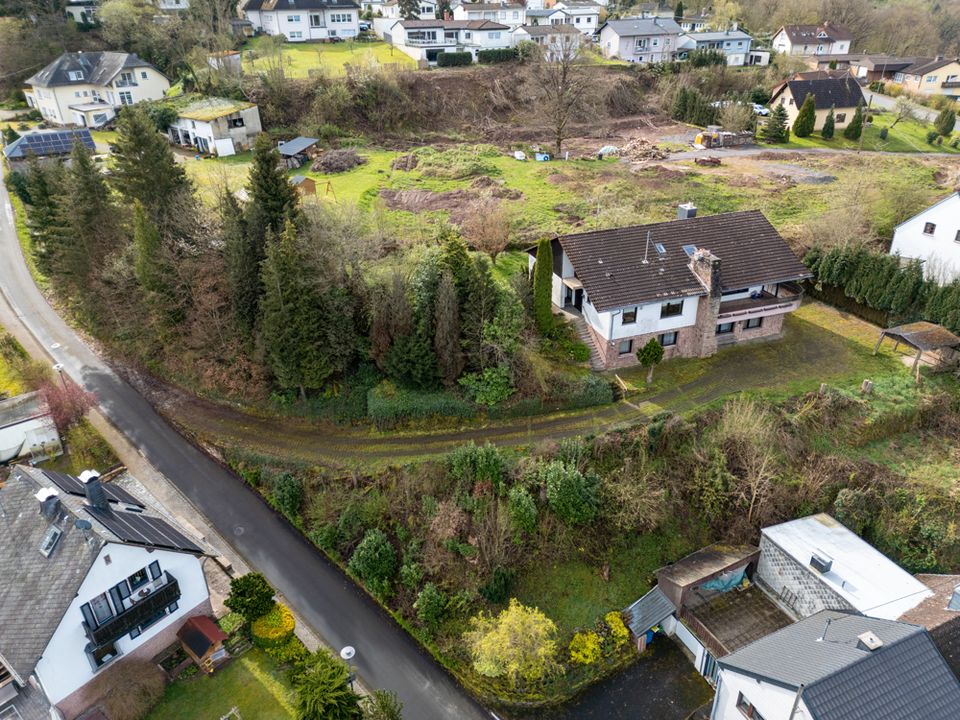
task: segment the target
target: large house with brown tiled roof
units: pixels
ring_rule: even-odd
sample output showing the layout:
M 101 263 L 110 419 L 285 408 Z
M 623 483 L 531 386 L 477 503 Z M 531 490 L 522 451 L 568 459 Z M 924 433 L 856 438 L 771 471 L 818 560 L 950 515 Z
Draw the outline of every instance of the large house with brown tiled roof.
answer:
M 818 25 L 784 25 L 773 35 L 772 46 L 778 52 L 789 55 L 804 56 L 833 55 L 850 53 L 853 40 L 853 34 L 844 27 L 830 22 L 825 22 Z
M 922 59 L 894 74 L 894 80 L 902 85 L 904 89 L 910 92 L 926 95 L 945 95 L 955 97 L 960 97 L 960 58 L 951 58 L 938 57 L 929 59 Z
M 781 105 L 786 112 L 788 120 L 791 126 L 796 119 L 802 106 L 808 95 L 814 95 L 815 119 L 814 129 L 819 132 L 832 108 L 834 115 L 835 127 L 839 129 L 844 128 L 853 118 L 857 106 L 866 104 L 861 86 L 855 78 L 840 71 L 825 70 L 808 73 L 798 73 L 791 79 L 775 88 L 771 94 L 770 106 Z M 831 76 L 835 72 L 840 72 L 840 76 Z
M 762 213 L 751 210 L 696 218 L 696 208 L 691 204 L 679 207 L 680 220 L 560 236 L 553 240 L 553 304 L 574 317 L 583 338 L 595 347 L 594 365 L 605 369 L 636 364 L 635 351 L 655 337 L 665 349 L 665 357 L 705 357 L 714 354 L 720 345 L 781 334 L 784 315 L 798 308 L 803 294 L 796 282 L 811 276 Z M 531 250 L 530 265 L 535 261 L 535 250 Z

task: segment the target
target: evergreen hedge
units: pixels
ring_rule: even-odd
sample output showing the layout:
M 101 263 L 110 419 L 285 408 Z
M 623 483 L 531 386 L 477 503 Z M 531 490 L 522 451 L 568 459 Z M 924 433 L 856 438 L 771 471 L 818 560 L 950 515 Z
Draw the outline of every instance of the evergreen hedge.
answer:
M 437 67 L 467 66 L 472 64 L 472 54 L 469 52 L 443 52 L 438 54 L 437 59 Z
M 900 257 L 874 252 L 864 248 L 833 248 L 827 251 L 816 246 L 806 255 L 805 261 L 818 283 L 838 287 L 848 297 L 869 308 L 889 313 L 893 324 L 922 320 L 940 324 L 954 332 L 960 332 L 960 280 L 941 286 L 935 282 L 924 278 L 922 265 L 914 260 L 906 263 Z
M 477 62 L 480 64 L 491 64 L 514 61 L 518 56 L 516 48 L 503 48 L 499 49 L 478 50 L 477 54 Z

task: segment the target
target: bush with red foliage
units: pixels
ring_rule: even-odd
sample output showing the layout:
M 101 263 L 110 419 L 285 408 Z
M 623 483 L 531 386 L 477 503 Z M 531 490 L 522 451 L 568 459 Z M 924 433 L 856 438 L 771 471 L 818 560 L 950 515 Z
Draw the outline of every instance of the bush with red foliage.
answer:
M 39 388 L 39 392 L 48 407 L 54 422 L 59 432 L 63 433 L 73 425 L 78 422 L 95 403 L 95 397 L 92 393 L 85 391 L 68 378 L 61 375 L 59 379 L 50 378 L 42 383 Z

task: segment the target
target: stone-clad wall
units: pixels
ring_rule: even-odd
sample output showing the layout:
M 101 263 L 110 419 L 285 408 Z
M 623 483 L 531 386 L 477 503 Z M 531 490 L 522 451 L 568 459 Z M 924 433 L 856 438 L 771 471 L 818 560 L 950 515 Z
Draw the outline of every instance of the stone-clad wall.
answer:
M 800 618 L 806 618 L 824 609 L 847 610 L 855 609 L 832 589 L 819 579 L 815 570 L 803 566 L 782 550 L 763 534 L 760 541 L 760 559 L 758 565 L 757 576 L 762 583 Z

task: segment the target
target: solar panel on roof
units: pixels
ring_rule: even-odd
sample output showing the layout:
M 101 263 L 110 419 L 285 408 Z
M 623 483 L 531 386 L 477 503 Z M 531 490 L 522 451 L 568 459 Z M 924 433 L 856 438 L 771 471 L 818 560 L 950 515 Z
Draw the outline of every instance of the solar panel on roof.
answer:
M 203 550 L 170 524 L 161 518 L 121 510 L 107 511 L 87 506 L 85 510 L 108 530 L 124 542 L 151 547 L 155 547 L 202 554 Z
M 82 497 L 86 495 L 84 484 L 76 477 L 66 474 L 49 470 L 42 470 L 43 474 L 63 491 L 69 494 Z M 101 483 L 108 500 L 118 503 L 122 503 L 140 507 L 144 507 L 144 503 L 139 500 L 122 488 L 109 483 Z

